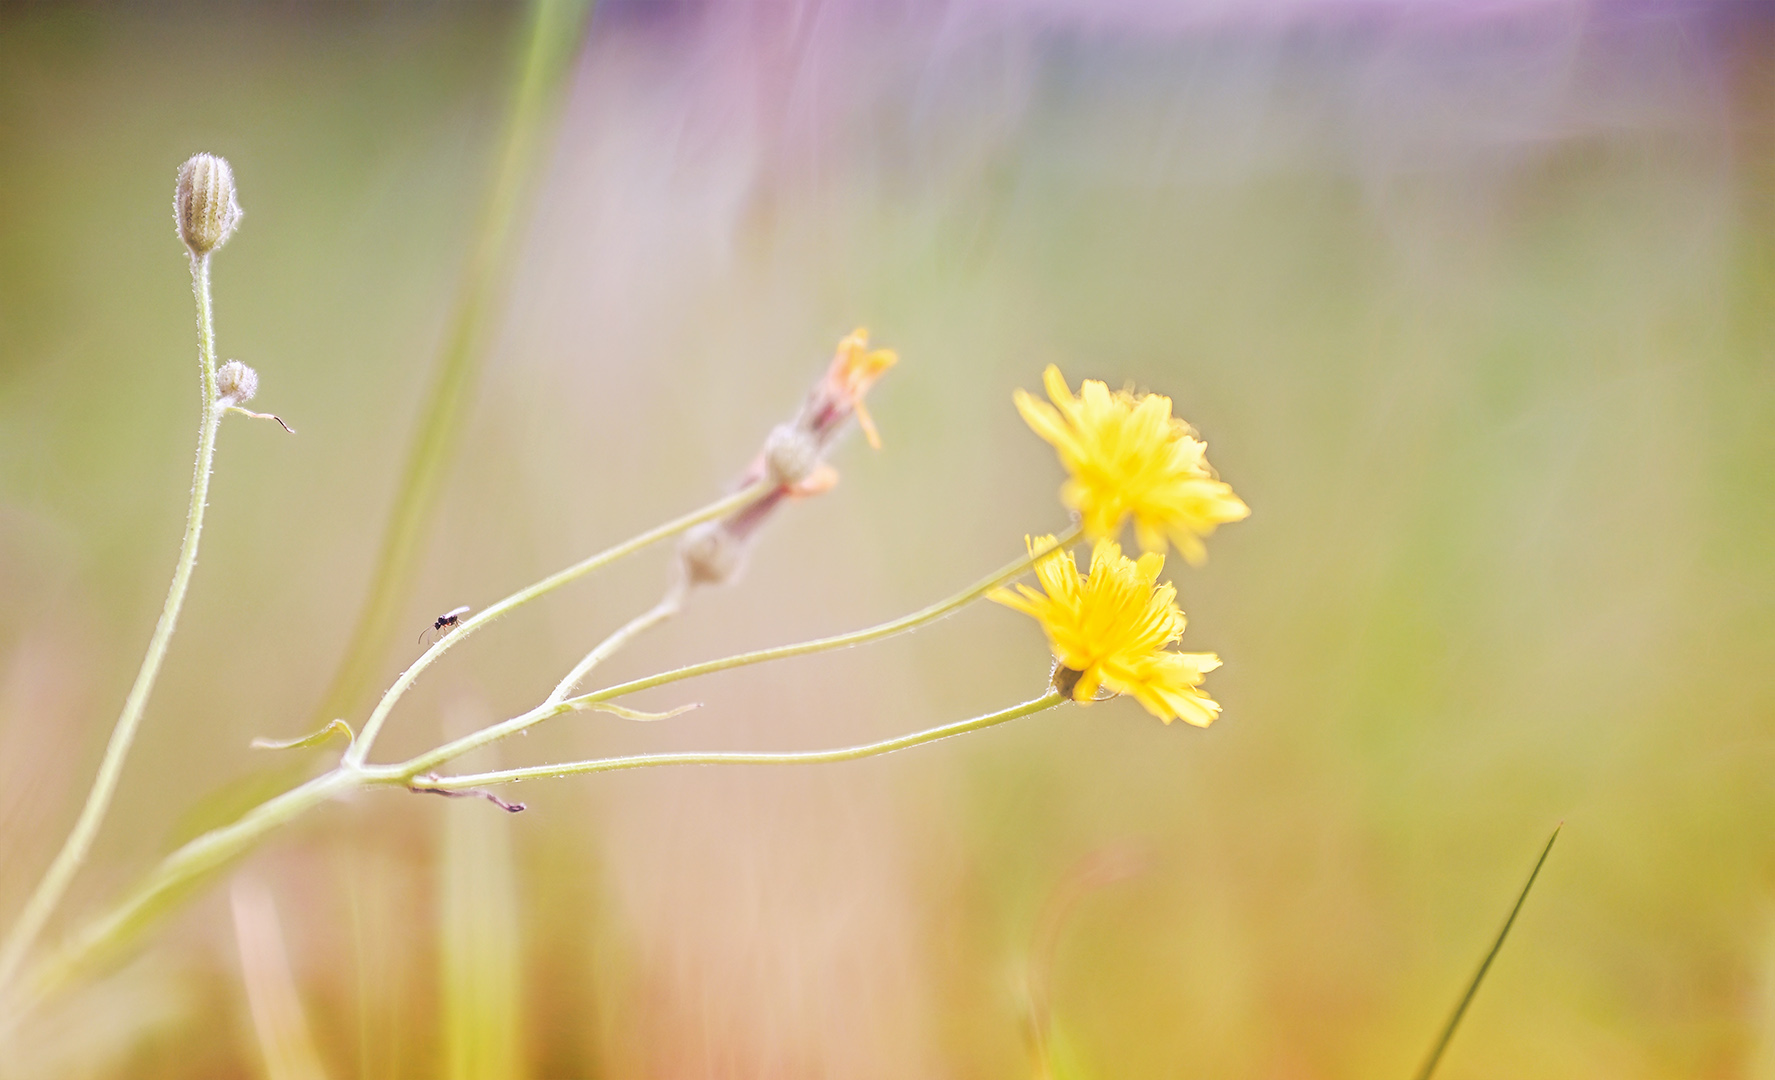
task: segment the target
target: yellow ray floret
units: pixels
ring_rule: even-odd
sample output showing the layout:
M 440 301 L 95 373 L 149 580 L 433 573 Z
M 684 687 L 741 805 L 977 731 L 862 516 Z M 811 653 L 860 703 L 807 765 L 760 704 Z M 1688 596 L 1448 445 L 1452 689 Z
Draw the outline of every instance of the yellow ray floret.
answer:
M 1156 583 L 1165 561 L 1162 554 L 1146 553 L 1137 560 L 1126 558 L 1115 541 L 1099 540 L 1093 550 L 1089 575 L 1081 576 L 1071 553 L 1058 549 L 1040 559 L 1035 567 L 1043 592 L 1023 585 L 994 591 L 990 598 L 1036 618 L 1045 632 L 1060 666 L 1055 685 L 1070 691 L 1074 701 L 1090 702 L 1101 689 L 1131 696 L 1168 724 L 1176 717 L 1203 728 L 1216 719 L 1221 707 L 1198 688 L 1205 673 L 1221 665 L 1214 653 L 1183 653 L 1167 648 L 1181 638 L 1186 621 L 1172 585 Z M 1031 553 L 1055 544 L 1052 536 L 1028 540 Z
M 1101 381 L 1085 380 L 1076 399 L 1058 369 L 1051 364 L 1043 375 L 1052 406 L 1019 389 L 1014 400 L 1024 419 L 1039 436 L 1054 445 L 1070 477 L 1060 491 L 1063 503 L 1080 514 L 1088 538 L 1117 538 L 1127 518 L 1133 518 L 1139 546 L 1147 552 L 1164 551 L 1168 539 L 1193 564 L 1200 564 L 1206 553 L 1200 538 L 1211 533 L 1218 524 L 1242 520 L 1250 509 L 1207 465 L 1204 445 L 1184 422 L 1173 417 L 1170 397 L 1109 390 Z

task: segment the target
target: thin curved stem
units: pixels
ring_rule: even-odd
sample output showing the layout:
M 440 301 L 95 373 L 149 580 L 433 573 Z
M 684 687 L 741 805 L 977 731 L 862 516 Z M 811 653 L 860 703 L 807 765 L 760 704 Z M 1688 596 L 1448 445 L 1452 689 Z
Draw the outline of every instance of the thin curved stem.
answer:
M 664 597 L 652 608 L 631 620 L 609 635 L 584 657 L 556 686 L 544 703 L 547 707 L 557 704 L 573 692 L 590 671 L 641 634 L 675 615 L 681 610 L 688 586 L 680 579 L 670 587 Z
M 424 670 L 451 648 L 500 616 L 624 557 L 703 522 L 724 517 L 747 505 L 778 485 L 767 479 L 591 556 L 510 595 L 462 621 L 455 629 L 445 634 L 400 675 L 371 714 L 357 740 L 344 757 L 347 765 L 362 766 L 391 710 Z
M 834 763 L 878 756 L 988 728 L 1052 708 L 1069 699 L 1052 689 L 1042 697 L 1000 711 L 914 733 L 865 744 L 830 750 L 787 752 L 740 752 L 670 753 L 628 756 L 519 768 L 449 777 L 427 777 L 423 783 L 428 790 L 452 791 L 546 778 L 645 768 L 692 765 L 784 765 Z
M 790 645 L 755 651 L 684 667 L 631 681 L 578 697 L 566 699 L 563 704 L 579 709 L 676 681 L 745 666 L 865 644 L 912 630 L 945 617 L 1026 572 L 1041 558 L 1053 551 L 1068 547 L 1080 539 L 1082 529 L 1076 526 L 1057 539 L 1054 544 L 1016 561 L 959 593 L 900 618 L 858 631 Z
M 28 983 L 31 993 L 23 1005 L 0 1016 L 0 1042 L 21 1019 L 32 1002 L 42 1000 L 129 939 L 134 932 L 210 874 L 250 851 L 265 836 L 332 798 L 364 785 L 411 786 L 412 777 L 392 768 L 355 769 L 343 765 L 258 806 L 237 821 L 194 838 L 160 863 L 125 899 L 32 971 Z M 425 787 L 443 792 L 544 777 L 680 765 L 780 765 L 830 763 L 877 756 L 998 725 L 1054 707 L 1068 699 L 1053 690 L 1040 698 L 1001 711 L 891 739 L 834 750 L 780 753 L 694 753 L 647 755 L 426 780 Z
M 0 946 L 0 991 L 9 984 L 89 853 L 114 796 L 128 754 L 173 637 L 194 570 L 207 501 L 221 411 L 217 403 L 215 346 L 208 256 L 193 256 L 191 266 L 198 335 L 202 408 L 198 445 L 183 541 L 163 608 L 141 665 L 116 722 L 91 789 L 70 834 Z
M 260 805 L 239 820 L 198 837 L 162 861 L 126 899 L 33 971 L 29 983 L 36 1001 L 123 940 L 201 878 L 252 848 L 263 836 L 336 795 L 364 785 L 410 786 L 414 777 L 475 748 L 561 713 L 590 708 L 635 690 L 721 670 L 874 641 L 934 621 L 1026 571 L 1038 556 L 1024 558 L 964 591 L 910 615 L 849 634 L 726 658 L 549 704 L 397 765 L 377 767 L 347 760 L 340 767 Z M 790 753 L 732 753 L 651 755 L 523 769 L 477 777 L 442 778 L 426 785 L 449 790 L 549 776 L 690 764 L 806 764 L 850 760 L 883 754 L 1006 722 L 1058 704 L 1064 697 L 1054 692 L 1008 710 L 893 739 L 836 750 Z M 569 580 L 681 528 L 731 512 L 731 505 L 757 496 L 749 490 L 593 557 L 477 615 L 480 624 Z M 0 1039 L 21 1014 L 13 1009 L 0 1016 Z M 1076 527 L 1056 542 L 1062 548 L 1078 540 Z M 477 620 L 468 620 L 444 640 L 451 641 Z M 592 653 L 608 652 L 609 639 Z M 624 627 L 611 638 L 625 641 Z
M 1078 540 L 1082 530 L 1076 526 L 1057 539 L 1054 546 L 1028 555 L 960 592 L 903 617 L 846 634 L 742 654 L 683 667 L 580 696 L 544 704 L 521 715 L 462 737 L 385 771 L 407 778 L 433 769 L 468 752 L 517 733 L 564 712 L 582 710 L 642 690 L 719 671 L 864 644 L 902 633 L 942 618 L 1027 571 L 1036 560 L 1054 550 L 1070 546 Z

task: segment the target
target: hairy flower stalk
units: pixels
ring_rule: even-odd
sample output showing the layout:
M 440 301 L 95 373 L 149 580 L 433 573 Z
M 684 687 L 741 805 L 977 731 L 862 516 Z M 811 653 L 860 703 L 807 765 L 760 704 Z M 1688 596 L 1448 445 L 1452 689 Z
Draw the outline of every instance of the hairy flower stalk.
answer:
M 209 256 L 230 238 L 241 217 L 231 169 L 225 159 L 200 153 L 187 160 L 178 171 L 174 204 L 177 232 L 189 250 L 197 324 L 201 406 L 198 445 L 184 535 L 166 599 L 142 663 L 106 747 L 99 770 L 72 831 L 0 946 L 0 994 L 4 993 L 89 852 L 113 798 L 125 762 L 172 639 L 194 571 L 207 502 L 219 421 L 228 402 L 220 401 L 209 273 Z

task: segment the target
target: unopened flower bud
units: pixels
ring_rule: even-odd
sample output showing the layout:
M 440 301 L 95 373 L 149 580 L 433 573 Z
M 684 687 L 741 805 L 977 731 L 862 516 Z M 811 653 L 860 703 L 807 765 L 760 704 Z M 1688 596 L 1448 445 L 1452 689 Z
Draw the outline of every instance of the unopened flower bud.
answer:
M 786 486 L 794 487 L 806 481 L 821 464 L 820 448 L 813 435 L 794 424 L 778 424 L 770 433 L 764 447 L 765 461 L 773 479 Z
M 744 561 L 745 543 L 726 530 L 724 521 L 706 523 L 690 531 L 680 545 L 679 554 L 685 581 L 690 585 L 717 585 L 725 583 L 735 576 Z
M 201 257 L 222 246 L 232 234 L 243 213 L 238 203 L 231 169 L 226 159 L 201 152 L 184 162 L 178 170 L 175 195 L 175 218 L 179 234 L 194 256 Z
M 258 377 L 255 370 L 238 360 L 229 360 L 217 370 L 216 383 L 218 398 L 223 405 L 240 405 L 253 398 L 258 388 Z

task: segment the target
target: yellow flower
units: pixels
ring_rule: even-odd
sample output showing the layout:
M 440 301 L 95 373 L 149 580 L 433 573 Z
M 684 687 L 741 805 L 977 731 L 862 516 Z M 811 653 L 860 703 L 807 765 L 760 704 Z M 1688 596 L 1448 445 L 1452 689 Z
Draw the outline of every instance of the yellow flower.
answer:
M 1211 534 L 1217 525 L 1248 517 L 1249 508 L 1207 465 L 1204 445 L 1187 424 L 1171 416 L 1172 400 L 1164 395 L 1135 395 L 1126 391 L 1111 392 L 1103 382 L 1086 379 L 1076 399 L 1058 369 L 1050 364 L 1043 376 L 1052 406 L 1019 389 L 1014 398 L 1022 417 L 1039 436 L 1054 445 L 1071 478 L 1061 487 L 1062 502 L 1079 513 L 1087 536 L 1094 540 L 1117 538 L 1127 518 L 1133 516 L 1137 540 L 1144 551 L 1163 552 L 1168 538 L 1190 563 L 1199 565 L 1206 556 L 1200 537 Z
M 1048 638 L 1058 663 L 1054 685 L 1080 703 L 1094 700 L 1100 688 L 1131 696 L 1168 724 L 1176 717 L 1205 728 L 1219 715 L 1220 706 L 1199 689 L 1204 674 L 1221 665 L 1215 653 L 1180 653 L 1167 647 L 1179 640 L 1187 624 L 1172 584 L 1156 584 L 1164 563 L 1163 554 L 1145 553 L 1137 560 L 1126 558 L 1115 541 L 1099 540 L 1094 547 L 1089 575 L 1081 577 L 1071 553 L 1058 549 L 1040 559 L 1034 567 L 1045 593 L 1023 585 L 994 591 L 989 598 L 1037 618 Z M 1052 536 L 1028 540 L 1031 553 L 1055 543 Z

